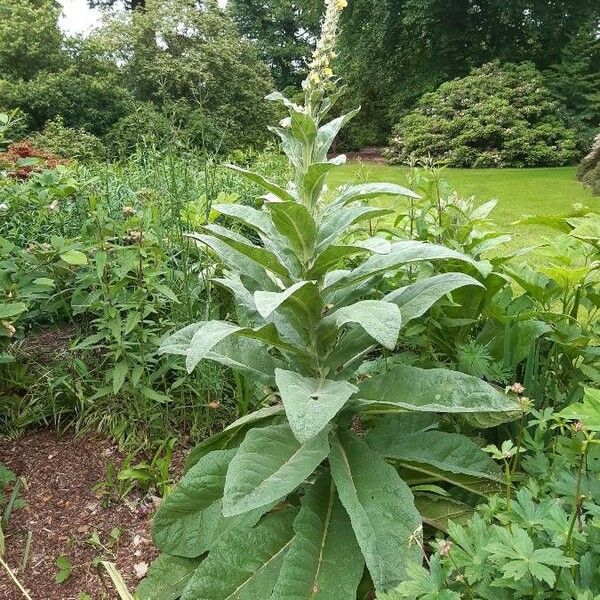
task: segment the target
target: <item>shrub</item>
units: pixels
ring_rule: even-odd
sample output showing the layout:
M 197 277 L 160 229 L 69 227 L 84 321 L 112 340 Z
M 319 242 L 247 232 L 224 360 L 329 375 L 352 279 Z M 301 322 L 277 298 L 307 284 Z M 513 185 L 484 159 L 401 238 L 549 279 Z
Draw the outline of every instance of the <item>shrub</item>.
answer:
M 521 167 L 558 166 L 572 163 L 577 157 L 577 136 L 575 130 L 568 127 L 560 105 L 553 99 L 544 85 L 540 74 L 530 63 L 510 64 L 488 63 L 466 77 L 445 83 L 436 91 L 423 96 L 416 109 L 403 117 L 394 131 L 388 156 L 391 162 L 406 162 L 410 157 L 425 158 L 429 156 L 452 167 Z
M 28 138 L 34 147 L 44 148 L 64 158 L 72 158 L 82 160 L 90 160 L 103 158 L 105 153 L 105 148 L 101 141 L 94 135 L 81 128 L 70 128 L 65 126 L 62 117 L 57 118 L 48 122 L 42 132 L 35 133 Z
M 594 193 L 600 195 L 600 134 L 598 134 L 590 152 L 583 160 L 580 166 L 578 174 L 580 180 L 591 188 Z

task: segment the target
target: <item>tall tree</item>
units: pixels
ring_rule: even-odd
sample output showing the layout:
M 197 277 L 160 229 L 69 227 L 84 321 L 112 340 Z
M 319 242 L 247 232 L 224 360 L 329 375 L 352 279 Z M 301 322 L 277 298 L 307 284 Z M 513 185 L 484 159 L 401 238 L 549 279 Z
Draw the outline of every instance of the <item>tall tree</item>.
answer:
M 561 51 L 560 61 L 548 70 L 547 77 L 550 88 L 577 120 L 588 126 L 595 127 L 600 126 L 600 37 L 598 29 L 598 24 L 593 21 L 583 25 L 571 38 Z
M 290 0 L 229 0 L 228 7 L 241 32 L 255 43 L 263 60 L 270 66 L 273 78 L 280 89 L 299 85 L 305 72 L 306 59 L 310 53 L 311 45 L 318 30 L 323 7 L 323 0 L 306 0 L 302 2 Z
M 55 0 L 0 0 L 0 79 L 18 79 L 29 80 L 41 71 L 58 69 L 65 63 L 66 55 L 62 48 L 63 36 L 59 26 L 61 7 Z

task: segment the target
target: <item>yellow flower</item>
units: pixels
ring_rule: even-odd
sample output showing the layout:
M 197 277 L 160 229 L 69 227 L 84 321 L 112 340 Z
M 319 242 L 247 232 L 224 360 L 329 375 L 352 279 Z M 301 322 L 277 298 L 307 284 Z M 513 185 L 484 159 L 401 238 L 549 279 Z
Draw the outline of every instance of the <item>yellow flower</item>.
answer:
M 348 4 L 347 0 L 337 0 L 336 3 L 338 10 L 342 10 L 348 6 Z
M 316 73 L 312 73 L 310 77 L 312 83 L 317 84 L 319 84 L 321 80 L 318 74 Z
M 325 77 L 329 77 L 333 76 L 333 71 L 331 68 L 327 67 L 325 69 L 324 67 L 323 73 Z

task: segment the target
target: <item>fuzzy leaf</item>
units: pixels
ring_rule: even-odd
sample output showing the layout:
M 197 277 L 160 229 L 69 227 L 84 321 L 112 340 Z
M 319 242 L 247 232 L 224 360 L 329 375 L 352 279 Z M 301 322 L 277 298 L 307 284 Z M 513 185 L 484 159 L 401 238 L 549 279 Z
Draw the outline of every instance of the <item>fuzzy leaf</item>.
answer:
M 364 329 L 366 333 L 386 348 L 393 350 L 396 346 L 401 327 L 401 314 L 399 308 L 394 304 L 388 302 L 375 300 L 364 300 L 349 306 L 343 307 L 323 319 L 321 325 L 324 332 L 334 329 L 338 329 L 349 323 L 357 323 Z
M 343 126 L 349 122 L 354 116 L 360 112 L 360 107 L 331 121 L 319 128 L 317 133 L 313 158 L 315 162 L 321 162 L 326 160 L 328 153 L 335 138 Z
M 156 545 L 162 552 L 183 557 L 196 558 L 209 550 L 214 536 L 222 520 L 221 514 L 223 493 L 228 466 L 237 450 L 233 449 L 212 452 L 203 457 L 186 473 L 177 486 L 163 501 L 152 523 L 152 536 Z
M 267 318 L 278 308 L 284 304 L 288 304 L 293 306 L 301 311 L 304 318 L 312 318 L 320 315 L 321 307 L 321 302 L 318 294 L 318 290 L 313 282 L 301 281 L 288 288 L 282 293 L 258 291 L 254 293 L 254 300 L 258 311 L 263 318 Z
M 423 369 L 406 365 L 397 365 L 385 373 L 360 383 L 357 396 L 362 400 L 358 402 L 362 410 L 388 410 L 449 413 L 461 413 L 481 427 L 488 427 L 512 420 L 518 416 L 520 410 L 517 402 L 506 394 L 478 378 L 447 369 Z
M 137 592 L 140 600 L 178 600 L 183 592 L 193 574 L 201 563 L 201 559 L 192 559 L 162 554 L 151 565 L 144 579 L 138 587 Z
M 329 448 L 326 430 L 306 443 L 300 443 L 294 436 L 288 424 L 282 424 L 253 429 L 248 432 L 227 472 L 223 505 L 223 512 L 227 517 L 239 514 L 264 506 L 281 499 L 294 490 L 315 470 L 328 454 Z
M 188 456 L 185 467 L 186 472 L 190 470 L 203 456 L 215 450 L 220 450 L 235 447 L 240 443 L 249 427 L 254 426 L 258 427 L 269 423 L 275 419 L 284 416 L 284 407 L 280 405 L 262 408 L 240 418 L 220 432 L 204 440 L 194 447 Z
M 402 317 L 403 325 L 405 325 L 411 320 L 419 317 L 426 313 L 436 302 L 450 292 L 465 286 L 473 286 L 484 287 L 480 282 L 468 275 L 461 273 L 444 273 L 417 282 L 413 284 L 394 291 L 387 295 L 384 299 L 399 306 Z
M 253 528 L 248 528 L 246 524 L 228 531 L 215 545 L 208 556 L 195 571 L 180 600 L 262 600 L 270 597 L 285 555 L 294 537 L 293 524 L 297 511 L 289 508 L 267 516 Z
M 421 535 L 421 519 L 414 505 L 412 493 L 398 475 L 395 469 L 352 433 L 345 432 L 333 439 L 330 460 L 332 473 L 340 499 L 348 514 L 371 576 L 378 591 L 383 592 L 391 590 L 406 578 L 407 565 L 412 562 L 421 562 L 422 554 L 418 542 Z
M 312 253 L 316 236 L 316 226 L 313 218 L 307 208 L 296 202 L 291 203 L 275 203 L 270 206 L 270 210 L 273 223 L 276 228 L 288 241 L 290 246 L 293 250 L 300 261 L 304 263 L 309 259 Z
M 358 389 L 353 385 L 344 381 L 320 380 L 302 376 L 295 372 L 276 369 L 276 382 L 283 402 L 290 426 L 296 437 L 300 442 L 305 442 L 313 438 L 325 428 L 347 401 Z
M 284 560 L 271 600 L 355 600 L 358 585 L 363 573 L 364 561 L 346 512 L 341 504 L 329 473 L 325 471 L 313 485 L 307 486 L 307 491 L 302 499 L 300 511 L 294 522 L 294 528 L 296 535 Z
M 229 169 L 256 183 L 264 189 L 278 197 L 282 202 L 296 202 L 296 198 L 291 194 L 279 186 L 274 183 L 269 181 L 260 175 L 233 165 L 224 165 Z

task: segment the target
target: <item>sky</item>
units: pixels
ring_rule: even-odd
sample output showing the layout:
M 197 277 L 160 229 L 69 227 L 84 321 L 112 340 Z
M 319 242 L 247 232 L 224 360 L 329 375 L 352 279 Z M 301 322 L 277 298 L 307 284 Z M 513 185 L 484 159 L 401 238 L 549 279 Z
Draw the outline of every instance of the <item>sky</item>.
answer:
M 64 31 L 70 34 L 81 33 L 86 33 L 99 22 L 100 14 L 99 10 L 90 9 L 86 0 L 60 0 L 63 7 L 63 16 L 61 20 L 61 25 Z M 220 5 L 225 5 L 226 0 L 219 0 Z

